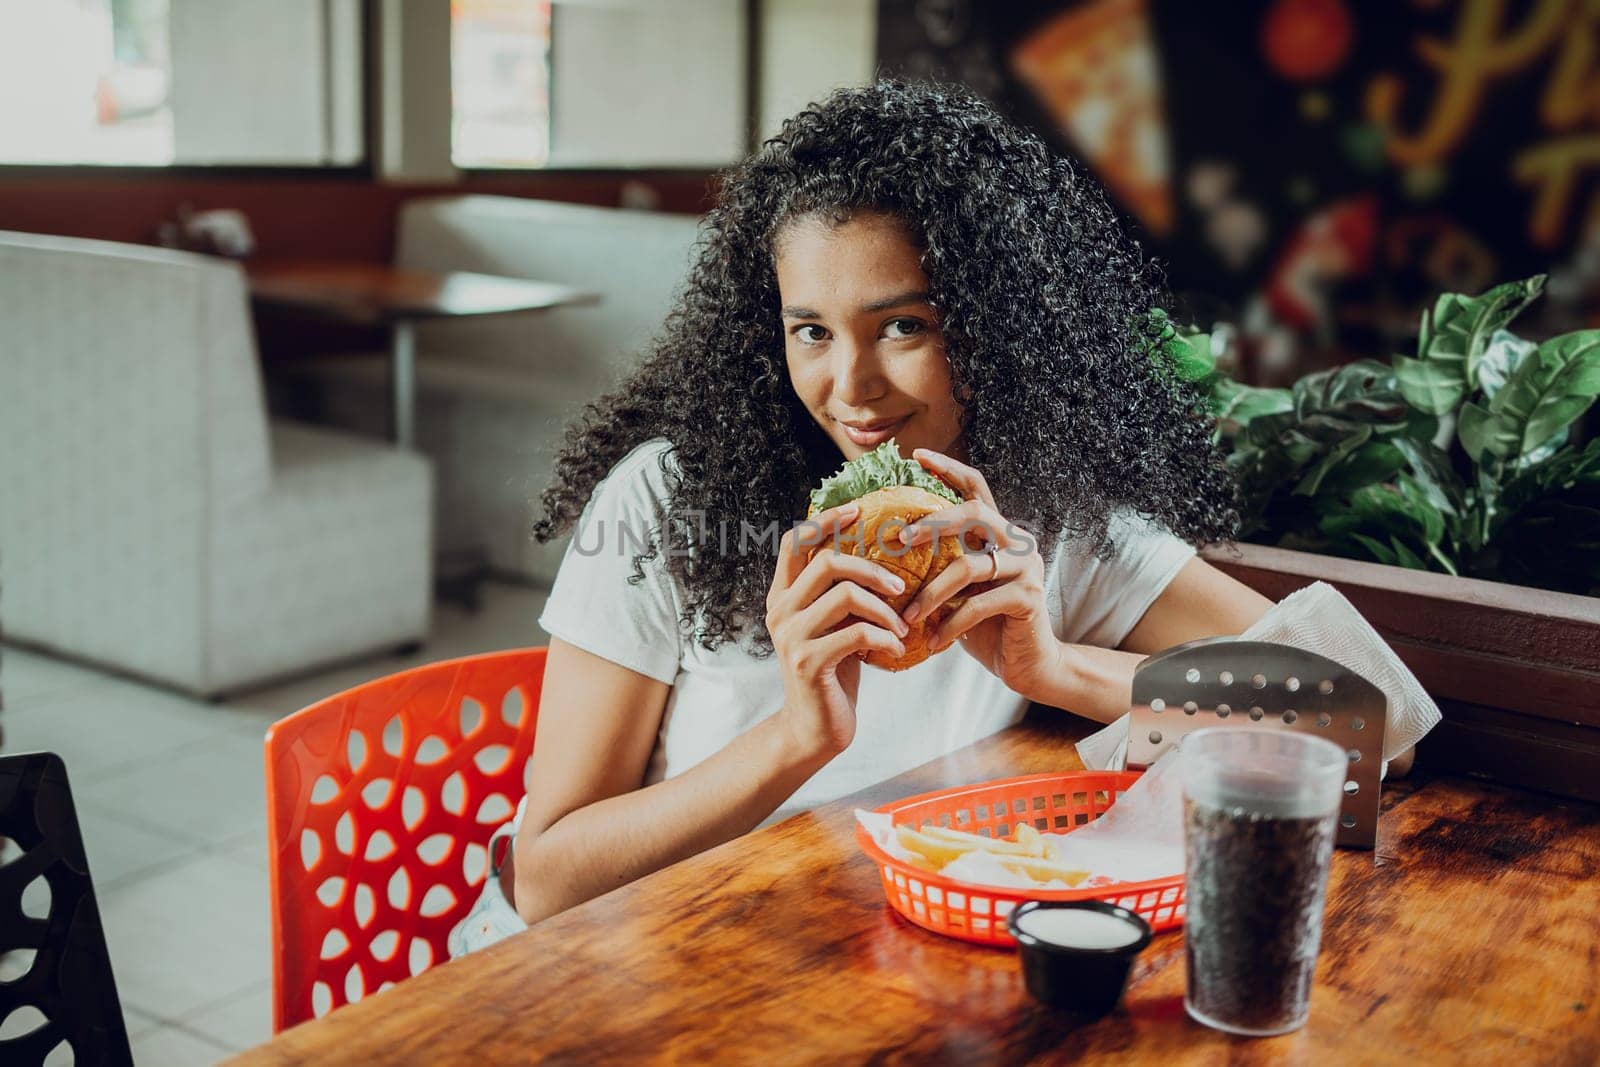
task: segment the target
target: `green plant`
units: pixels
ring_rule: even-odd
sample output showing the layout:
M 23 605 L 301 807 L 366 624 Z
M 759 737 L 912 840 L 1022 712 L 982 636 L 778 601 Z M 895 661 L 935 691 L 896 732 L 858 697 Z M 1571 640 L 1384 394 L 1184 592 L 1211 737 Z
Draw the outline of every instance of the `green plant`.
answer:
M 1216 370 L 1207 335 L 1178 330 L 1160 311 L 1152 316 L 1152 333 L 1174 374 L 1201 387 L 1217 420 L 1217 433 L 1242 490 L 1243 538 L 1387 563 L 1600 595 L 1600 438 L 1579 447 L 1574 429 L 1600 393 L 1600 330 L 1581 330 L 1536 344 L 1517 337 L 1506 328 L 1542 291 L 1544 276 L 1539 276 L 1474 295 L 1445 294 L 1423 315 L 1415 358 L 1396 356 L 1392 366 L 1369 360 L 1307 375 L 1287 390 L 1244 387 Z

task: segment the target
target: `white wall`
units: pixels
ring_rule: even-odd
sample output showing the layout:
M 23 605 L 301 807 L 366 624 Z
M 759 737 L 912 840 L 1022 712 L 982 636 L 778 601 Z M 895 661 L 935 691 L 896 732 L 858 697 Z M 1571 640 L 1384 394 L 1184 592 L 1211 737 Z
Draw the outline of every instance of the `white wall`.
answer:
M 360 42 L 349 35 L 360 8 L 357 0 L 170 0 L 169 16 L 175 160 L 182 164 L 243 163 L 315 165 L 326 162 L 352 162 L 360 157 Z M 333 75 L 331 114 L 326 109 L 330 100 L 329 72 Z
M 877 0 L 762 0 L 760 27 L 759 132 L 763 140 L 775 134 L 784 119 L 836 88 L 870 83 L 875 71 Z
M 378 33 L 378 145 L 374 156 L 380 176 L 392 180 L 453 180 L 459 175 L 453 165 L 451 151 L 452 132 L 451 33 L 449 0 L 382 0 L 377 7 Z
M 330 127 L 329 161 L 337 165 L 359 164 L 365 153 L 365 122 L 363 106 L 369 79 L 364 68 L 363 43 L 371 29 L 365 23 L 361 0 L 324 0 L 328 5 L 328 47 L 330 67 L 334 75 L 329 90 L 329 106 L 332 112 Z
M 746 149 L 746 8 L 741 0 L 557 0 L 552 15 L 552 166 L 725 166 L 743 157 Z
M 170 19 L 175 156 L 182 163 L 246 162 L 313 163 L 322 158 L 324 81 L 321 48 L 322 6 L 319 0 L 282 0 L 268 5 L 252 0 L 171 0 Z

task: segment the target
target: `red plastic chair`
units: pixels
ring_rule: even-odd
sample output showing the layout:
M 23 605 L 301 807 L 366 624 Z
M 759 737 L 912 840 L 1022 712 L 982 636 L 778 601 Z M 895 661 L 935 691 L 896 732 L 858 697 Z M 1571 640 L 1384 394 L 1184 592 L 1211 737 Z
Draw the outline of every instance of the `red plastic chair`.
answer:
M 444 961 L 448 933 L 474 904 L 488 870 L 487 842 L 525 792 L 547 650 L 536 648 L 486 654 L 427 665 L 377 679 L 310 706 L 272 725 L 265 739 L 272 919 L 275 1032 L 327 1012 Z

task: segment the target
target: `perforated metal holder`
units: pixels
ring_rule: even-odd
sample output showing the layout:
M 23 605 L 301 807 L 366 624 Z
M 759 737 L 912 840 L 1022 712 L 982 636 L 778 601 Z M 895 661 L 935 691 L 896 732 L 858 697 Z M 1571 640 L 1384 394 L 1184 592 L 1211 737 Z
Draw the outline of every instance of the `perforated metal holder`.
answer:
M 1325 738 L 1345 749 L 1350 759 L 1336 840 L 1339 846 L 1375 848 L 1380 795 L 1380 777 L 1388 704 L 1386 695 L 1360 675 L 1321 655 L 1286 645 L 1216 637 L 1177 646 L 1145 661 L 1134 676 L 1127 762 L 1128 770 L 1144 770 L 1193 731 L 1209 727 L 1292 730 Z

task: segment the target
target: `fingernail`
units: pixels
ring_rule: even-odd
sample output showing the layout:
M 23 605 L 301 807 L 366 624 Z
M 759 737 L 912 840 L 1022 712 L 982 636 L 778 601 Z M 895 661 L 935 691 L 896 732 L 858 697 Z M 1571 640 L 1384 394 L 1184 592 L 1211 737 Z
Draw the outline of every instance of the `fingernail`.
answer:
M 916 605 L 912 605 L 905 610 L 902 616 L 903 619 L 908 625 L 915 622 L 921 613 L 920 607 Z
M 905 581 L 891 572 L 886 572 L 887 581 L 890 587 L 894 592 L 899 593 L 905 591 Z

